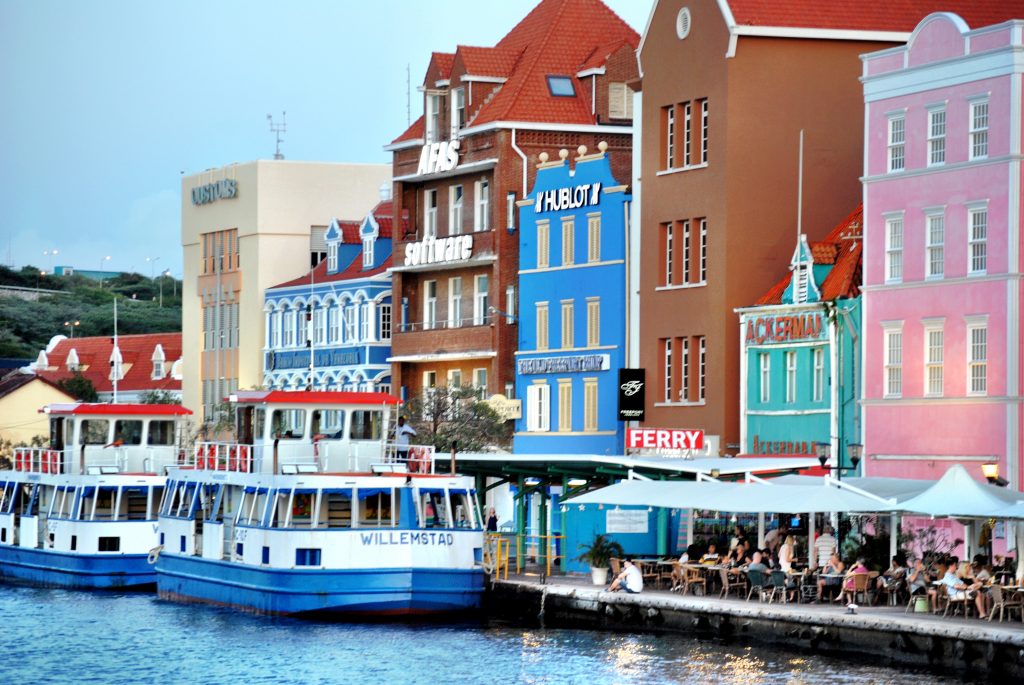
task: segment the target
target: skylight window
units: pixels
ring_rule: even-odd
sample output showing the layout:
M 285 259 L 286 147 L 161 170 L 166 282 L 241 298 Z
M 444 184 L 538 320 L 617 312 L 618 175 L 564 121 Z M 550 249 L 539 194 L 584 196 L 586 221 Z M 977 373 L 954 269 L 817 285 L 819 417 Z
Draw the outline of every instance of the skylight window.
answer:
M 555 76 L 549 75 L 547 78 L 549 89 L 552 96 L 559 97 L 575 97 L 575 91 L 573 82 L 571 78 L 567 76 Z

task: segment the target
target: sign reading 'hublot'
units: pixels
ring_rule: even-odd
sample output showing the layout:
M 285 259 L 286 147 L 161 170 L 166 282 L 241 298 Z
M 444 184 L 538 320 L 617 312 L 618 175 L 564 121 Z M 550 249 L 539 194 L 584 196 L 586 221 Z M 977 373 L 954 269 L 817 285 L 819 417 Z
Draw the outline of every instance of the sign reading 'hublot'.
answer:
M 237 196 L 237 181 L 233 179 L 227 179 L 197 187 L 191 190 L 191 197 L 193 205 L 201 205 L 213 202 L 222 199 L 230 199 Z
M 409 243 L 405 245 L 405 266 L 415 266 L 467 260 L 472 256 L 473 237 L 469 235 L 458 235 L 445 238 L 428 237 L 419 242 Z
M 556 189 L 538 192 L 535 203 L 535 212 L 539 213 L 554 211 L 561 211 L 588 206 L 597 206 L 600 201 L 600 193 L 602 184 L 598 183 Z

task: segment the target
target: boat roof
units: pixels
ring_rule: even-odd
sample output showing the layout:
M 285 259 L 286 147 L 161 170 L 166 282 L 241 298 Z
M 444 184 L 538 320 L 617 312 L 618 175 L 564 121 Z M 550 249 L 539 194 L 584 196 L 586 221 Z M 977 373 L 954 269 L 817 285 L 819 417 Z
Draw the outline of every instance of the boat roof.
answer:
M 241 404 L 306 404 L 329 405 L 400 405 L 402 400 L 387 393 L 373 392 L 315 391 L 297 391 L 271 390 L 269 391 L 239 391 L 231 396 L 231 401 Z
M 41 408 L 40 413 L 63 415 L 96 415 L 119 416 L 129 415 L 136 416 L 179 416 L 192 415 L 192 411 L 180 405 L 172 404 L 121 404 L 99 403 L 64 403 L 60 404 L 51 404 Z

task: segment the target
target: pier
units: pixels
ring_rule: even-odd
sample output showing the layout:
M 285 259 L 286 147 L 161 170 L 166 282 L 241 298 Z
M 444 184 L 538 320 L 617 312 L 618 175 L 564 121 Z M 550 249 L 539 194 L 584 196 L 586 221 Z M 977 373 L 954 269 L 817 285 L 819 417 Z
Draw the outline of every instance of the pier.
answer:
M 487 615 L 529 625 L 665 634 L 681 634 L 706 639 L 776 646 L 789 650 L 870 659 L 892 665 L 952 671 L 970 678 L 1024 678 L 1024 624 L 1017 618 L 1002 622 L 904 612 L 904 607 L 859 607 L 856 614 L 847 614 L 845 606 L 837 604 L 785 604 L 677 594 L 666 591 L 646 590 L 638 594 L 612 593 L 584 578 L 560 577 L 542 584 L 539 576 L 520 576 L 506 580 L 495 580 L 484 597 Z

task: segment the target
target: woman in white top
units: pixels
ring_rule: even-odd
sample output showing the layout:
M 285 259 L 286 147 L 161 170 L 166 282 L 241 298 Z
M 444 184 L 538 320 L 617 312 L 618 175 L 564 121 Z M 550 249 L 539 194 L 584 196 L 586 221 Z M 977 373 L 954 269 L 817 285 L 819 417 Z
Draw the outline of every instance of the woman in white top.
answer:
M 787 573 L 791 571 L 794 554 L 795 541 L 792 535 L 788 535 L 780 549 L 778 555 L 779 565 L 782 570 Z

